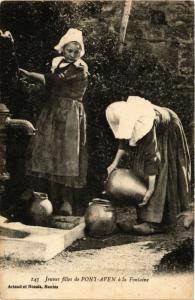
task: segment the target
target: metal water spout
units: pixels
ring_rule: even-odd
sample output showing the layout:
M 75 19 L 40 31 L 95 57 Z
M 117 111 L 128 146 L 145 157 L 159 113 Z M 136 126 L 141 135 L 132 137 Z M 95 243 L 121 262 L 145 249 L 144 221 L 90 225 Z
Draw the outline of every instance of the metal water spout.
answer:
M 35 135 L 36 130 L 32 124 L 32 123 L 26 120 L 20 119 L 12 119 L 10 113 L 10 112 L 6 105 L 2 103 L 0 103 L 0 130 L 1 132 L 6 130 L 7 129 L 22 129 L 25 135 Z
M 9 117 L 7 117 L 5 124 L 6 128 L 9 129 L 20 129 L 24 130 L 25 134 L 28 135 L 35 135 L 35 133 L 36 129 L 34 127 L 29 121 L 21 119 L 12 119 Z
M 7 130 L 10 129 L 21 129 L 23 134 L 28 135 L 35 135 L 36 130 L 32 124 L 29 121 L 20 119 L 12 119 L 11 116 L 10 112 L 6 105 L 4 103 L 0 103 L 0 205 L 1 203 L 2 194 L 5 190 L 4 185 L 5 181 L 7 181 L 10 177 L 9 173 L 7 172 L 6 163 L 6 146 Z

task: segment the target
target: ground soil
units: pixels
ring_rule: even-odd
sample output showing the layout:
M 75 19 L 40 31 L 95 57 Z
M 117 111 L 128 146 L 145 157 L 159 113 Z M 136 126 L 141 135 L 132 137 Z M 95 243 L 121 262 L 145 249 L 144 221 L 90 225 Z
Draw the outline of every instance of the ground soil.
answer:
M 193 272 L 193 226 L 187 229 L 184 228 L 182 222 L 171 231 L 164 233 L 145 236 L 134 235 L 129 232 L 124 232 L 120 229 L 114 234 L 110 236 L 102 238 L 95 238 L 87 236 L 81 239 L 76 241 L 69 247 L 48 262 L 28 262 L 14 261 L 9 258 L 0 258 L 0 266 L 2 270 L 13 270 L 17 272 L 26 272 L 53 273 L 59 273 L 64 270 L 73 272 L 78 270 L 83 272 L 87 271 L 94 272 L 101 270 L 105 272 L 117 272 L 117 274 L 129 274 L 146 275 L 148 276 L 165 272 Z M 128 221 L 128 223 L 133 222 L 133 218 L 134 214 L 130 214 L 127 209 L 122 209 L 119 214 L 119 221 L 122 222 Z

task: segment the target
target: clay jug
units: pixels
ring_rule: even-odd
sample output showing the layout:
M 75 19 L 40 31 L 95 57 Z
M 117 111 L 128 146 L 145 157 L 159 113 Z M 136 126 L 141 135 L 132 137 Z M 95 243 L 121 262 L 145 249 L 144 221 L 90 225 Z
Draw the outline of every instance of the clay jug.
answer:
M 48 198 L 47 194 L 46 193 L 34 192 L 33 190 L 33 200 L 32 204 L 30 208 L 30 216 L 33 221 L 33 224 L 39 226 L 48 226 L 50 222 L 53 210 L 53 208 L 52 204 Z
M 85 219 L 86 227 L 87 231 L 90 236 L 99 237 L 109 235 L 113 233 L 116 227 L 116 212 L 110 201 L 104 199 L 96 198 L 90 202 L 85 214 Z
M 136 205 L 140 203 L 142 201 L 147 189 L 145 184 L 132 170 L 128 169 L 120 169 L 113 170 L 105 183 L 105 191 L 107 195 L 112 197 L 117 200 L 127 199 L 129 205 Z

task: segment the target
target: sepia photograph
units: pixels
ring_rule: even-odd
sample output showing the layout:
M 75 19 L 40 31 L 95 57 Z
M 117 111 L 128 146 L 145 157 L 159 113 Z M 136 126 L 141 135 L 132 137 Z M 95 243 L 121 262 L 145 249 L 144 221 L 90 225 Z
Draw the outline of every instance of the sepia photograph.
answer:
M 194 114 L 194 0 L 106 0 L 10 1 L 0 1 L 0 283 L 0 300 L 22 300 L 57 299 L 66 300 L 143 300 L 190 300 L 194 298 Z

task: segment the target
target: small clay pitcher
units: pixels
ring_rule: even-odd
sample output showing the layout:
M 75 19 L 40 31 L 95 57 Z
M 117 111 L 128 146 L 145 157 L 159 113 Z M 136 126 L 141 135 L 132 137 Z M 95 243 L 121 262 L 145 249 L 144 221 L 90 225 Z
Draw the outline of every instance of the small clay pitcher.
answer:
M 48 198 L 47 194 L 46 193 L 34 192 L 33 190 L 33 200 L 32 204 L 30 208 L 30 216 L 32 220 L 34 225 L 41 226 L 48 226 L 50 223 L 53 210 L 53 208 L 52 204 Z

